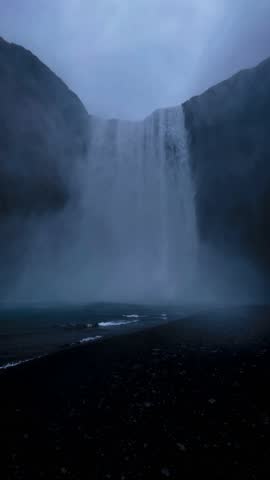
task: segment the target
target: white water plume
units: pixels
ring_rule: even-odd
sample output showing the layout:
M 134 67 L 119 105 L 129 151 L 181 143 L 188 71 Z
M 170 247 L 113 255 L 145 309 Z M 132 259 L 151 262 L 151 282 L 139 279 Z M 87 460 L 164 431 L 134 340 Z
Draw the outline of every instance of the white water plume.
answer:
M 88 242 L 90 289 L 103 299 L 158 299 L 163 300 L 180 299 L 192 289 L 196 259 L 197 236 L 195 216 L 193 187 L 190 168 L 187 135 L 184 122 L 184 114 L 181 107 L 157 110 L 142 122 L 129 122 L 114 120 L 104 120 L 92 117 L 89 162 L 83 185 L 84 229 L 89 231 Z

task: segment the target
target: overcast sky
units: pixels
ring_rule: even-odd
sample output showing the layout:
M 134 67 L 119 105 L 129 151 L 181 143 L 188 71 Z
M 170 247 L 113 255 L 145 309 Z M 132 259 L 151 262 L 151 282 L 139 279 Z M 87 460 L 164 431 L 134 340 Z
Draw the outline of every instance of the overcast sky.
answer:
M 89 112 L 107 116 L 131 119 L 141 118 L 158 107 L 176 105 L 243 68 L 253 66 L 270 55 L 270 0 L 0 0 L 0 35 L 10 41 L 21 44 L 32 51 L 64 80 L 79 96 L 85 104 Z

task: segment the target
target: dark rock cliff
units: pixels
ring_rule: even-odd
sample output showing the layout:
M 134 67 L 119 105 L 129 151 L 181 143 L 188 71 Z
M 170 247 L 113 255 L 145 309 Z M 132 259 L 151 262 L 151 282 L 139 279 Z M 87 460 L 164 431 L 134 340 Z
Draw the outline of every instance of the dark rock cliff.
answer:
M 184 104 L 186 125 L 189 132 L 192 164 L 196 188 L 196 205 L 199 230 L 202 242 L 220 251 L 243 256 L 270 272 L 270 58 L 255 68 L 243 71 L 210 89 L 201 95 L 193 98 Z
M 68 200 L 72 183 L 72 175 L 76 166 L 86 153 L 87 145 L 88 114 L 80 101 L 55 74 L 30 52 L 21 47 L 7 42 L 0 38 L 0 215 L 14 213 L 40 212 L 63 207 Z
M 88 113 L 78 98 L 55 74 L 30 52 L 21 47 L 7 42 L 0 38 L 0 267 L 0 296 L 13 288 L 16 281 L 22 273 L 25 265 L 29 265 L 33 253 L 37 259 L 45 248 L 56 250 L 67 237 L 66 231 L 68 227 L 64 222 L 62 213 L 67 206 L 76 203 L 76 174 L 87 154 L 89 121 Z M 37 241 L 36 236 L 42 236 L 43 242 Z

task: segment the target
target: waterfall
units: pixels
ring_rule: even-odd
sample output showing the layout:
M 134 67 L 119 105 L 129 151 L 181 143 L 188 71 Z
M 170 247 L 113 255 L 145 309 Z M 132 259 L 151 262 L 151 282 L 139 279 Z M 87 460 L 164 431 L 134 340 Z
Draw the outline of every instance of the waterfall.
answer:
M 84 177 L 84 228 L 88 230 L 87 241 L 90 275 L 90 290 L 105 299 L 167 300 L 181 298 L 191 288 L 196 262 L 196 252 L 197 240 L 193 188 L 190 169 L 188 144 L 182 107 L 158 110 L 141 122 L 130 122 L 115 120 L 105 120 L 92 117 L 91 123 L 89 160 Z

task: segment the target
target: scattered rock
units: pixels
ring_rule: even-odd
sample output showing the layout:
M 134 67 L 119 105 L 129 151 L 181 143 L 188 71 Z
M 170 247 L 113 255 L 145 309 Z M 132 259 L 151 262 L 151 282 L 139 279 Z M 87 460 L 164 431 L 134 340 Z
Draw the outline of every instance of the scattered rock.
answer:
M 266 416 L 264 416 L 263 422 L 265 425 L 269 425 L 270 423 L 270 418 L 267 414 Z
M 184 444 L 178 443 L 177 442 L 177 446 L 181 452 L 186 452 L 187 450 Z
M 168 478 L 170 477 L 170 472 L 168 468 L 166 467 L 164 467 L 164 469 L 163 467 L 161 471 L 162 475 L 163 475 Z

